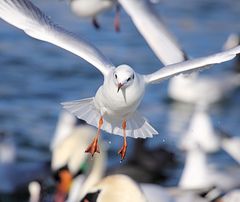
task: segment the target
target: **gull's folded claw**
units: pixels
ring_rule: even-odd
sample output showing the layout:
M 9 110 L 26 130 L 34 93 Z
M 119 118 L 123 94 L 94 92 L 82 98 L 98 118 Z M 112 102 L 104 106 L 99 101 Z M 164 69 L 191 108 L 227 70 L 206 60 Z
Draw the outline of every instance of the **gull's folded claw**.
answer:
M 100 153 L 100 148 L 98 144 L 98 140 L 96 139 L 94 139 L 94 140 L 88 147 L 85 151 L 87 153 L 91 153 L 92 156 L 94 156 L 95 152 Z
M 121 156 L 121 160 L 124 160 L 126 153 L 127 149 L 127 145 L 123 145 L 119 151 L 118 150 L 118 154 Z

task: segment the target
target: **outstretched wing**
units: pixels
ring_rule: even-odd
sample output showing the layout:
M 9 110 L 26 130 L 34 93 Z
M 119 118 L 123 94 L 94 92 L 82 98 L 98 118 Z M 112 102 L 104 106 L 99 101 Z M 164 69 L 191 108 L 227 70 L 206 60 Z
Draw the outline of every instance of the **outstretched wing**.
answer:
M 61 27 L 53 23 L 41 10 L 28 0 L 0 0 L 0 18 L 22 30 L 27 34 L 34 38 L 51 43 L 62 48 L 67 50 L 79 56 L 93 65 L 98 69 L 105 75 L 109 72 L 110 68 L 114 67 L 101 53 L 101 52 L 88 42 L 81 38 L 77 38 L 71 33 L 67 31 Z
M 187 73 L 203 69 L 209 67 L 208 65 L 216 64 L 231 60 L 232 59 L 239 53 L 240 53 L 240 46 L 237 46 L 237 47 L 230 49 L 226 51 L 215 54 L 205 57 L 198 58 L 175 64 L 166 66 L 155 72 L 151 74 L 145 75 L 144 76 L 145 82 L 148 83 L 156 83 L 161 81 L 164 79 L 166 79 L 182 73 Z
M 160 18 L 152 7 L 151 3 L 147 0 L 119 0 L 119 2 L 131 18 L 133 22 L 139 31 L 145 39 L 151 48 L 164 65 L 168 65 L 184 61 L 186 59 L 184 53 L 181 49 L 174 37 L 169 33 L 165 26 L 161 21 Z

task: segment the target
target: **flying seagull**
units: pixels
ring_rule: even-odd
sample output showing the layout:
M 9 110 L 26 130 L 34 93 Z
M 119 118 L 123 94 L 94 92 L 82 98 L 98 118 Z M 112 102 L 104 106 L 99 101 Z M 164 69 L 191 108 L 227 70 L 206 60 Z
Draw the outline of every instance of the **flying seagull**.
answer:
M 120 18 L 119 14 L 120 10 L 120 6 L 117 1 L 118 0 L 69 0 L 69 4 L 71 8 L 71 9 L 77 16 L 82 17 L 90 17 L 92 18 L 92 22 L 95 28 L 98 29 L 100 28 L 100 25 L 97 20 L 97 15 L 101 13 L 111 9 L 114 7 L 116 8 L 116 12 L 114 20 L 114 23 L 115 31 L 118 32 L 120 31 Z
M 233 59 L 240 51 L 240 45 L 229 50 L 208 56 L 166 66 L 153 73 L 145 75 L 138 74 L 128 64 L 122 64 L 116 67 L 107 59 L 103 55 L 98 49 L 82 38 L 77 37 L 63 28 L 57 25 L 48 18 L 41 10 L 28 0 L 0 0 L 0 18 L 24 31 L 27 34 L 34 38 L 51 43 L 69 51 L 79 56 L 93 65 L 104 75 L 104 82 L 99 88 L 95 96 L 90 98 L 63 103 L 63 107 L 79 118 L 84 120 L 91 125 L 95 126 L 99 129 L 93 141 L 85 151 L 94 155 L 95 152 L 100 152 L 98 141 L 101 129 L 113 134 L 120 135 L 124 137 L 123 145 L 118 153 L 121 155 L 121 159 L 125 158 L 127 147 L 127 136 L 135 138 L 144 138 L 151 137 L 158 132 L 148 123 L 146 119 L 136 111 L 144 95 L 146 87 L 150 84 L 158 83 L 166 79 L 182 73 L 187 73 L 206 68 L 209 65 L 224 62 Z

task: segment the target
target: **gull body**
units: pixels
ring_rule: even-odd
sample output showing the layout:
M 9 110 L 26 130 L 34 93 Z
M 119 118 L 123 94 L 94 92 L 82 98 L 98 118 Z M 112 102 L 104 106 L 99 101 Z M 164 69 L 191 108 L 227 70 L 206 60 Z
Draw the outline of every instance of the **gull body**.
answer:
M 112 8 L 116 2 L 116 0 L 70 0 L 70 6 L 73 12 L 77 15 L 81 17 L 94 17 L 103 12 L 107 10 Z
M 101 128 L 110 133 L 119 135 L 121 130 L 124 138 L 123 147 L 119 150 L 122 160 L 125 156 L 127 147 L 127 142 L 126 137 L 142 138 L 151 137 L 157 133 L 149 124 L 144 117 L 140 116 L 136 110 L 140 103 L 143 97 L 145 87 L 150 84 L 157 83 L 182 73 L 187 73 L 206 68 L 207 65 L 221 63 L 233 59 L 240 51 L 240 46 L 212 55 L 166 66 L 151 74 L 143 75 L 136 73 L 133 69 L 126 65 L 122 65 L 115 67 L 98 49 L 82 38 L 78 37 L 52 22 L 43 12 L 28 0 L 2 0 L 0 3 L 0 18 L 22 30 L 31 37 L 54 44 L 75 54 L 86 60 L 98 69 L 104 75 L 104 83 L 98 91 L 95 97 L 66 103 L 63 103 L 64 107 L 80 119 L 84 119 L 87 123 L 98 127 L 98 132 L 92 143 L 85 151 L 93 154 L 100 151 L 98 140 Z M 104 92 L 109 97 L 104 97 Z M 118 101 L 114 98 L 117 94 Z M 122 124 L 118 123 L 121 119 Z
M 114 21 L 115 29 L 117 31 L 121 30 L 120 29 L 119 20 L 119 12 L 120 8 L 117 3 L 117 0 L 70 0 L 70 5 L 71 9 L 77 16 L 82 17 L 90 17 L 92 18 L 92 22 L 95 27 L 95 28 L 99 29 L 100 27 L 100 25 L 97 20 L 97 15 L 99 15 L 101 13 L 111 9 L 115 6 L 116 6 L 116 13 Z
M 141 101 L 143 97 L 145 90 L 145 85 L 143 81 L 138 74 L 134 73 L 131 67 L 127 65 L 122 65 L 118 67 L 112 72 L 110 72 L 104 81 L 104 83 L 98 90 L 95 97 L 95 106 L 100 110 L 102 115 L 106 113 L 106 116 L 113 120 L 120 116 L 120 123 L 123 118 L 128 116 L 135 112 Z M 132 80 L 132 84 L 128 87 L 124 89 L 123 88 L 119 94 L 117 87 L 118 83 L 124 84 L 129 78 L 132 79 L 133 75 L 137 78 Z M 131 96 L 135 94 L 137 96 Z

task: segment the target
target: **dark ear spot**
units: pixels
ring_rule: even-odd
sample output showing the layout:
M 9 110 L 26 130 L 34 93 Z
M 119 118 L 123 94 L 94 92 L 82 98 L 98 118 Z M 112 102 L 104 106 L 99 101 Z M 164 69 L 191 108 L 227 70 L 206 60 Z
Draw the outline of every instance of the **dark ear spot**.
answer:
M 99 194 L 100 194 L 101 191 L 99 189 L 98 191 L 93 193 L 89 193 L 79 202 L 86 202 L 87 201 L 92 202 L 96 202 Z

